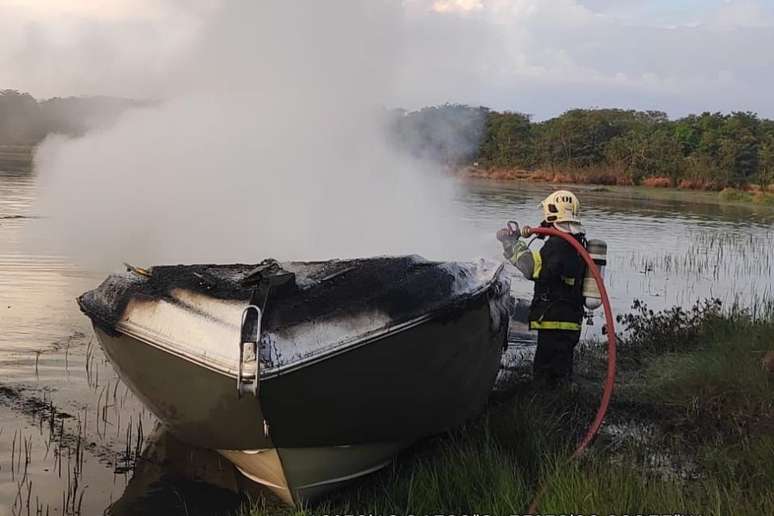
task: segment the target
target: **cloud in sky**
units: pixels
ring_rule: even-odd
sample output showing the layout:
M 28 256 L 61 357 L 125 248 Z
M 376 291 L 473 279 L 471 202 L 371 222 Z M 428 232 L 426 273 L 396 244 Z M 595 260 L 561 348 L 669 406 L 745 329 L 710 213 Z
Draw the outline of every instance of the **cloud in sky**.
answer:
M 448 84 L 449 98 L 534 113 L 539 119 L 573 107 L 614 106 L 664 110 L 673 115 L 705 110 L 751 110 L 774 117 L 774 103 L 768 91 L 774 80 L 774 56 L 765 50 L 774 46 L 774 19 L 771 4 L 753 0 L 715 1 L 655 1 L 625 0 L 614 2 L 602 0 L 485 0 L 480 8 L 471 8 L 469 2 L 453 1 L 440 13 L 435 2 L 418 0 L 407 2 L 414 15 L 409 18 L 410 33 L 424 36 L 407 60 L 408 66 L 432 68 L 435 81 L 414 92 L 421 103 L 429 102 L 439 92 L 438 84 Z
M 78 1 L 56 0 L 0 0 L 0 88 L 20 89 L 41 97 L 93 94 L 146 97 L 166 94 L 165 76 L 177 60 L 188 52 L 215 5 L 197 0 L 186 2 L 175 0 L 82 0 Z
M 452 12 L 456 11 L 463 12 L 476 10 L 480 10 L 484 8 L 484 4 L 483 0 L 435 0 L 432 5 L 432 10 L 439 13 Z
M 610 106 L 665 110 L 672 115 L 707 110 L 752 110 L 774 118 L 774 101 L 769 93 L 774 76 L 774 12 L 774 7 L 765 0 L 403 0 L 400 39 L 394 46 L 394 87 L 384 105 L 410 107 L 453 101 L 523 111 L 542 119 L 573 107 Z M 190 58 L 189 50 L 219 4 L 215 1 L 156 0 L 97 2 L 0 0 L 0 86 L 28 90 L 38 96 L 104 93 L 127 96 L 165 96 L 185 85 L 169 81 L 172 69 Z
M 771 2 L 755 0 L 578 0 L 581 4 L 596 12 L 617 17 L 631 21 L 636 20 L 642 24 L 669 26 L 695 26 L 700 25 L 736 27 L 772 25 L 772 13 Z

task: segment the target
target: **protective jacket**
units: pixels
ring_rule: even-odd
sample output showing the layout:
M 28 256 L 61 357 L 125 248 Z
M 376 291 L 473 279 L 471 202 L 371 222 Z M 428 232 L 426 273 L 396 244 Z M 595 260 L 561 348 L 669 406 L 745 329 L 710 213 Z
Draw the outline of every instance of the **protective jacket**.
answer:
M 581 329 L 584 301 L 582 293 L 583 279 L 586 267 L 584 262 L 575 249 L 568 242 L 558 237 L 549 237 L 540 250 L 530 250 L 522 240 L 518 240 L 511 246 L 505 249 L 506 258 L 522 272 L 526 278 L 535 282 L 533 299 L 529 311 L 530 330 L 566 330 L 577 331 Z M 585 246 L 585 237 L 581 233 L 573 237 Z

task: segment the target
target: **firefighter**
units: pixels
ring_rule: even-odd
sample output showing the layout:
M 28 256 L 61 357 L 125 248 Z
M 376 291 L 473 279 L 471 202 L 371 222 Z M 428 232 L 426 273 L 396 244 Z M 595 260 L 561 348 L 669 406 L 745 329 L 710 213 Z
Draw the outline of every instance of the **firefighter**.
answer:
M 562 238 L 550 236 L 540 249 L 530 249 L 520 237 L 527 237 L 530 233 L 530 226 L 524 226 L 519 233 L 507 228 L 499 230 L 496 236 L 503 246 L 505 257 L 523 273 L 526 278 L 535 282 L 533 299 L 529 311 L 529 328 L 538 331 L 538 340 L 533 366 L 533 378 L 539 383 L 554 387 L 570 382 L 572 378 L 573 362 L 573 352 L 579 341 L 584 308 L 582 287 L 585 270 L 585 263 L 572 246 Z M 579 201 L 572 192 L 561 190 L 551 194 L 541 203 L 543 218 L 541 226 L 554 228 L 570 234 L 585 246 L 585 231 L 581 223 Z

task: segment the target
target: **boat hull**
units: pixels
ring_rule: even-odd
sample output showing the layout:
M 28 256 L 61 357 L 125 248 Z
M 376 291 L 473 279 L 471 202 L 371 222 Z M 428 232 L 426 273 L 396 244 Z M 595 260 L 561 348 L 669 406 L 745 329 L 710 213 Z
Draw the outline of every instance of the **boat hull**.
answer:
M 460 424 L 484 406 L 497 374 L 507 331 L 506 323 L 493 328 L 490 293 L 484 291 L 459 306 L 450 308 L 414 326 L 378 338 L 326 359 L 261 380 L 258 398 L 251 396 L 237 397 L 235 378 L 167 352 L 153 344 L 125 334 L 111 335 L 96 327 L 95 331 L 103 348 L 124 382 L 176 436 L 192 444 L 203 448 L 237 450 L 279 447 L 298 448 L 402 441 L 436 433 Z
M 206 305 L 172 299 L 131 301 L 113 331 L 95 323 L 96 336 L 121 378 L 177 438 L 194 446 L 218 450 L 251 479 L 268 487 L 289 504 L 313 499 L 350 480 L 385 466 L 394 455 L 420 438 L 456 427 L 482 410 L 495 383 L 507 337 L 509 287 L 501 268 L 481 288 L 412 319 L 399 321 L 341 345 L 326 347 L 320 353 L 260 370 L 257 394 L 237 395 L 236 365 L 208 353 L 236 347 L 233 334 L 239 330 L 229 323 L 240 309 L 238 302 L 222 305 L 219 311 L 194 310 Z M 188 353 L 185 343 L 203 350 L 207 353 Z M 345 327 L 351 319 L 344 318 L 335 323 Z M 206 314 L 218 312 L 223 320 Z M 186 339 L 169 340 L 176 335 Z M 145 321 L 145 329 L 136 321 Z
M 264 434 L 261 405 L 257 398 L 248 396 L 237 397 L 235 378 L 207 368 L 169 353 L 152 344 L 124 334 L 108 334 L 96 326 L 95 332 L 102 347 L 120 377 L 166 427 L 181 440 L 198 447 L 214 449 L 252 449 L 274 447 L 272 441 Z
M 269 489 L 284 502 L 290 505 L 294 505 L 316 499 L 356 479 L 379 470 L 388 465 L 397 454 L 410 445 L 410 441 L 398 442 L 299 448 L 278 448 L 258 450 L 217 450 L 220 454 L 229 460 L 248 479 Z
M 398 441 L 438 433 L 458 425 L 478 412 L 485 404 L 497 374 L 506 337 L 506 324 L 492 329 L 489 292 L 482 292 L 462 305 L 451 308 L 416 326 L 360 346 L 332 358 L 272 377 L 261 384 L 261 402 L 275 446 L 285 447 L 322 446 Z M 299 425 L 299 414 L 302 421 L 310 424 Z

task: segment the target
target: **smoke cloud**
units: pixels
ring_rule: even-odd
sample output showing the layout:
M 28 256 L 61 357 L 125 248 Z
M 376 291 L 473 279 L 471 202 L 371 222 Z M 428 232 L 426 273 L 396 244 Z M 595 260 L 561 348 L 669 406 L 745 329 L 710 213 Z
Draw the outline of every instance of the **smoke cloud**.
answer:
M 162 89 L 168 94 L 156 105 L 128 111 L 114 126 L 76 139 L 50 138 L 40 147 L 35 160 L 42 186 L 40 211 L 51 231 L 46 242 L 92 267 L 110 269 L 124 261 L 142 264 L 190 262 L 252 262 L 270 256 L 280 259 L 318 259 L 386 254 L 420 253 L 430 258 L 462 258 L 476 254 L 469 237 L 453 215 L 454 184 L 434 165 L 399 151 L 387 138 L 390 116 L 384 105 L 409 78 L 397 72 L 405 49 L 401 47 L 404 11 L 398 2 L 270 2 L 230 1 L 213 10 L 187 50 L 170 65 Z

